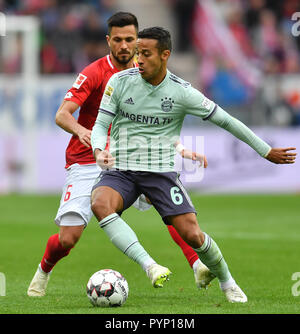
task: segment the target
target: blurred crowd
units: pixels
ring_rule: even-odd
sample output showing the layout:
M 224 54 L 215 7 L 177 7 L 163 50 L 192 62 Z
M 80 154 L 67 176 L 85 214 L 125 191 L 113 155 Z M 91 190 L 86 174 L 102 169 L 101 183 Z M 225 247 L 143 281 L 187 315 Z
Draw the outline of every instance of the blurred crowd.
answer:
M 282 84 L 284 77 L 292 77 L 300 73 L 300 36 L 295 36 L 295 29 L 298 25 L 291 17 L 298 12 L 300 17 L 300 0 L 294 0 L 182 0 L 165 0 L 173 11 L 177 25 L 177 52 L 195 51 L 198 57 L 199 67 L 198 79 L 201 90 L 219 104 L 225 107 L 237 107 L 249 105 L 253 106 L 256 100 L 260 100 L 257 109 L 267 115 L 265 122 L 269 124 L 288 125 L 300 125 L 300 90 L 297 84 L 285 91 Z M 265 85 L 267 77 L 273 77 L 267 82 L 271 89 L 266 89 Z M 273 92 L 269 97 L 268 92 Z
M 97 59 L 105 55 L 108 51 L 105 37 L 107 32 L 106 25 L 106 21 L 116 10 L 114 0 L 66 0 L 62 1 L 56 0 L 0 0 L 0 10 L 6 14 L 19 15 L 32 15 L 40 19 L 41 29 L 39 38 L 40 48 L 40 55 L 41 73 L 45 74 L 60 73 L 77 73 L 88 64 Z M 8 72 L 14 72 L 14 67 L 19 64 L 7 64 Z
M 247 58 L 254 59 L 260 64 L 265 72 L 269 73 L 288 72 L 299 72 L 299 66 L 300 38 L 295 38 L 292 34 L 292 25 L 296 22 L 291 20 L 292 16 L 295 12 L 300 12 L 300 0 L 295 0 L 210 0 L 214 5 L 213 9 L 218 12 L 216 16 L 222 17 L 240 47 Z M 178 50 L 182 52 L 189 51 L 193 45 L 193 40 L 191 32 L 198 0 L 166 0 L 174 12 L 177 24 Z M 205 0 L 201 1 L 205 4 Z
M 293 14 L 300 11 L 300 0 L 164 0 L 175 23 L 176 31 L 172 32 L 175 39 L 175 51 L 179 53 L 193 52 L 199 55 L 199 86 L 207 94 L 224 106 L 245 104 L 257 94 L 257 88 L 266 74 L 294 74 L 300 72 L 300 37 L 293 36 L 292 27 L 296 22 L 291 19 Z M 106 21 L 118 8 L 118 0 L 0 0 L 0 12 L 17 15 L 34 15 L 40 19 L 41 29 L 39 38 L 40 50 L 40 70 L 42 74 L 69 73 L 77 73 L 89 63 L 107 54 L 108 50 L 105 36 L 107 32 Z M 20 64 L 15 56 L 6 60 L 5 66 L 0 71 L 15 73 L 20 70 Z M 300 109 L 300 95 L 294 94 L 280 98 L 290 108 Z M 300 124 L 300 111 L 296 122 Z
M 0 0 L 0 11 L 7 14 L 32 15 L 39 17 L 41 22 L 40 46 L 41 54 L 41 73 L 63 73 L 76 72 L 86 64 L 106 54 L 107 48 L 105 40 L 106 30 L 106 21 L 109 16 L 118 9 L 114 0 Z M 265 73 L 293 73 L 299 71 L 299 64 L 300 38 L 292 38 L 291 27 L 294 22 L 291 19 L 292 14 L 300 10 L 300 0 L 214 0 L 215 8 L 224 19 L 230 30 L 246 57 L 255 60 Z M 197 0 L 165 0 L 174 16 L 177 29 L 177 41 L 176 45 L 178 53 L 193 50 L 192 25 L 195 18 L 195 11 Z

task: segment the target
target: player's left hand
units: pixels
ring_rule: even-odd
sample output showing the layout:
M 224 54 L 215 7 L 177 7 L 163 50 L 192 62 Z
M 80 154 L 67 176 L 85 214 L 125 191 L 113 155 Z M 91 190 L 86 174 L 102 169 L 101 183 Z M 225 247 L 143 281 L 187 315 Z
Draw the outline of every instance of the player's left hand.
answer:
M 205 155 L 195 152 L 192 151 L 188 149 L 184 148 L 181 152 L 181 156 L 186 159 L 190 159 L 194 161 L 198 161 L 200 162 L 199 166 L 201 167 L 202 166 L 207 169 L 208 163 Z
M 196 152 L 192 152 L 192 160 L 194 161 L 198 161 L 200 162 L 200 166 L 202 166 L 202 164 L 204 168 L 207 168 L 208 164 L 206 156 Z
M 266 159 L 276 164 L 293 164 L 295 161 L 297 153 L 295 152 L 289 152 L 289 151 L 297 149 L 294 147 L 289 147 L 287 148 L 272 148 L 268 155 L 267 154 Z

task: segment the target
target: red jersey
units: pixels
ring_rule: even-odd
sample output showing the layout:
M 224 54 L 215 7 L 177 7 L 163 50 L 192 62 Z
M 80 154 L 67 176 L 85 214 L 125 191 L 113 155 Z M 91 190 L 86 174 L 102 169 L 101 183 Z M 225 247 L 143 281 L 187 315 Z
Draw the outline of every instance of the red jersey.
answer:
M 113 65 L 110 59 L 109 55 L 101 58 L 87 66 L 77 77 L 72 87 L 67 93 L 64 99 L 68 101 L 72 101 L 78 104 L 80 107 L 78 119 L 78 123 L 86 128 L 91 130 L 96 120 L 101 100 L 107 83 L 111 76 L 118 71 Z M 95 163 L 95 159 L 93 155 L 92 149 L 85 146 L 80 142 L 77 136 L 73 135 L 66 150 L 66 168 L 75 163 L 82 164 L 86 164 Z

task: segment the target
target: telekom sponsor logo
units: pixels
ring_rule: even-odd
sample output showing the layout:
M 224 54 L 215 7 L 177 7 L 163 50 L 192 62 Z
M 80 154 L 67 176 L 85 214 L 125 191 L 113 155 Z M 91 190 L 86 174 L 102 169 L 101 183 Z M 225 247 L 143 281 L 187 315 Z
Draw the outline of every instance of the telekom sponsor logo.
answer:
M 80 73 L 77 77 L 73 85 L 74 88 L 79 89 L 83 83 L 87 78 L 88 77 Z

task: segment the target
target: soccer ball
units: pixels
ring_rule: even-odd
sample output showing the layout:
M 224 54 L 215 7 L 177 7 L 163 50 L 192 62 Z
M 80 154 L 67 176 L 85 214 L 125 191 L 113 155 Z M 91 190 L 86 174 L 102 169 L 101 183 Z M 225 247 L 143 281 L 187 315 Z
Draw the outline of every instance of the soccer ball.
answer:
M 111 307 L 120 306 L 125 303 L 128 296 L 129 290 L 128 284 L 125 278 L 118 272 L 114 270 L 110 269 L 104 269 L 94 273 L 90 278 L 87 284 L 87 295 L 92 305 L 102 307 Z

